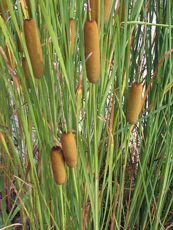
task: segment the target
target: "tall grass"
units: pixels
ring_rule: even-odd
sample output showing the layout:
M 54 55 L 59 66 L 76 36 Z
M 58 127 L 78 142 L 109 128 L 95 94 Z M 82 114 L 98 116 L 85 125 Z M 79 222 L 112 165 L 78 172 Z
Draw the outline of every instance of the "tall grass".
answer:
M 100 13 L 99 36 L 101 57 L 100 62 L 100 79 L 95 85 L 89 83 L 86 75 L 84 41 L 84 25 L 87 15 L 87 1 L 76 0 L 72 1 L 45 0 L 31 1 L 14 1 L 6 0 L 8 10 L 3 7 L 0 0 L 1 9 L 0 24 L 0 225 L 4 230 L 8 227 L 22 229 L 65 229 L 173 229 L 173 68 L 173 42 L 172 38 L 173 28 L 173 4 L 171 0 L 158 1 L 141 0 L 113 1 L 108 21 L 104 25 L 104 1 L 100 1 Z M 78 162 L 76 168 L 70 168 L 66 165 L 67 182 L 63 185 L 57 185 L 54 180 L 51 164 L 50 152 L 53 146 L 61 146 L 61 133 L 71 131 L 75 134 L 78 151 Z M 44 74 L 41 79 L 35 79 L 25 40 L 23 22 L 29 15 L 36 21 L 40 35 L 45 67 Z M 126 120 L 126 106 L 130 85 L 135 82 L 142 82 L 145 93 L 143 108 L 138 121 L 135 125 L 130 125 Z M 76 27 L 76 36 L 73 52 L 70 52 L 69 18 L 75 19 Z M 28 64 L 29 74 L 29 83 L 21 65 L 24 56 Z M 12 65 L 6 53 L 6 43 L 14 59 L 15 65 Z M 22 48 L 23 54 L 19 50 L 19 44 Z M 30 3 L 27 8 L 26 2 Z

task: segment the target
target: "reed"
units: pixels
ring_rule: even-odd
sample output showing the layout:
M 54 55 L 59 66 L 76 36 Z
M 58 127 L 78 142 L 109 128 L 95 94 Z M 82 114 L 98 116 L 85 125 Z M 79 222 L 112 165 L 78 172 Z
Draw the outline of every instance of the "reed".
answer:
M 172 212 L 173 204 L 173 197 L 171 192 L 173 187 L 173 158 L 172 154 L 173 138 L 173 66 L 172 31 L 173 27 L 172 8 L 172 1 L 113 0 L 111 11 L 106 25 L 104 21 L 104 0 L 100 1 L 102 6 L 100 23 L 90 19 L 90 13 L 85 9 L 89 0 L 80 1 L 42 0 L 29 0 L 31 8 L 31 13 L 37 24 L 41 37 L 45 66 L 45 77 L 40 81 L 34 80 L 31 61 L 24 37 L 23 19 L 29 18 L 26 7 L 26 0 L 6 0 L 10 9 L 6 12 L 4 8 L 0 18 L 0 171 L 0 229 L 7 229 L 79 229 L 92 229 L 97 230 L 112 229 L 171 229 L 173 218 Z M 94 55 L 96 46 L 92 45 L 94 34 L 90 33 L 87 38 L 89 45 L 84 43 L 84 27 L 87 15 L 90 22 L 86 23 L 99 29 L 99 58 L 90 65 L 94 72 L 100 64 L 100 81 L 94 85 L 90 84 L 87 77 L 86 64 Z M 76 29 L 76 38 L 73 56 L 70 52 L 70 35 L 69 18 L 74 16 Z M 16 64 L 15 70 L 11 68 L 7 60 L 5 46 L 7 42 L 11 52 L 15 58 Z M 29 88 L 22 65 L 22 57 L 25 57 L 29 68 Z M 137 113 L 137 118 L 131 115 L 130 121 L 137 125 L 130 125 L 126 118 L 127 106 L 123 105 L 129 101 L 128 110 Z M 132 82 L 142 83 L 139 94 L 130 92 Z M 62 129 L 67 130 L 74 129 L 76 134 L 69 138 L 67 132 L 61 136 Z M 17 37 L 21 40 L 23 51 L 18 52 Z M 73 167 L 77 163 L 76 169 L 67 167 L 68 160 Z M 85 47 L 90 47 L 88 53 L 85 60 Z M 123 17 L 123 3 L 126 5 L 125 17 Z M 59 166 L 62 170 L 62 176 L 58 171 Z M 143 107 L 140 111 L 140 100 Z M 19 34 L 22 28 L 23 36 Z M 36 53 L 35 47 L 32 54 Z M 57 158 L 60 163 L 55 163 Z

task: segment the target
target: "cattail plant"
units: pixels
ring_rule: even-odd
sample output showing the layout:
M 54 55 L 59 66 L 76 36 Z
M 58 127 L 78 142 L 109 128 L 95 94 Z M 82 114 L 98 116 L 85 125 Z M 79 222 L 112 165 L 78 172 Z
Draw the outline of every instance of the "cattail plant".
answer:
M 54 178 L 55 182 L 59 185 L 64 184 L 66 180 L 66 176 L 65 163 L 63 157 L 62 151 L 60 147 L 59 147 L 56 146 L 51 149 L 51 162 Z
M 97 230 L 112 229 L 171 229 L 173 221 L 173 198 L 172 194 L 173 184 L 173 156 L 172 151 L 173 139 L 173 51 L 171 34 L 173 27 L 172 8 L 173 4 L 171 0 L 160 1 L 124 0 L 86 0 L 82 1 L 40 0 L 0 0 L 2 11 L 0 15 L 0 196 L 0 228 L 33 229 L 93 229 Z M 13 70 L 7 58 L 5 47 L 6 43 L 15 59 L 16 66 Z M 32 78 L 43 76 L 43 51 L 44 49 L 45 77 L 41 81 L 37 81 Z M 22 20 L 33 16 L 36 22 L 32 19 L 24 21 L 24 28 L 21 24 Z M 7 2 L 8 8 L 6 12 L 2 2 Z M 20 41 L 21 49 L 17 44 L 17 37 Z M 41 50 L 40 38 L 44 45 Z M 96 3 L 101 3 L 99 11 Z M 15 190 L 15 196 L 11 193 L 11 189 Z M 127 122 L 123 122 L 125 113 Z M 127 105 L 123 112 L 125 101 Z M 51 142 L 56 144 L 50 147 Z M 23 35 L 19 32 L 22 28 Z M 129 96 L 125 97 L 128 90 Z M 75 134 L 71 133 L 74 128 Z
M 93 20 L 93 21 L 86 20 L 84 27 L 84 36 L 85 50 L 86 66 L 86 70 L 88 79 L 91 83 L 95 83 L 98 81 L 100 73 L 100 53 L 99 42 L 98 27 L 96 21 Z
M 35 19 L 25 19 L 24 22 L 24 28 L 26 43 L 28 50 L 33 71 L 35 78 L 40 78 L 43 74 L 44 70 L 44 66 L 42 50 L 39 34 L 39 32 L 35 21 L 33 20 Z
M 141 111 L 142 103 L 142 92 L 143 88 L 142 83 L 133 83 L 130 89 L 130 91 L 127 102 L 127 110 L 126 114 L 127 120 L 130 124 L 135 124 L 138 120 L 139 115 Z
M 62 145 L 63 153 L 65 160 L 68 166 L 73 168 L 74 167 L 77 165 L 77 159 L 78 155 L 76 143 L 75 137 L 73 133 L 71 132 L 67 132 L 69 133 L 62 133 L 61 137 L 61 141 Z

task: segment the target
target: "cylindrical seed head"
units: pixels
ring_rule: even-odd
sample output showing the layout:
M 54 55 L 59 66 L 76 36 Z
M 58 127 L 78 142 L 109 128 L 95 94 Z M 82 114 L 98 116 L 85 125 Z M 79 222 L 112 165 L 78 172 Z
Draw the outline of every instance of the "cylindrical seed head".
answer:
M 130 124 L 135 124 L 138 120 L 139 115 L 141 111 L 142 95 L 142 89 L 143 91 L 142 83 L 138 84 L 139 83 L 133 83 L 130 89 L 130 91 L 127 102 L 127 110 L 126 114 L 127 120 Z
M 59 185 L 64 184 L 66 180 L 66 176 L 65 163 L 63 157 L 61 148 L 60 148 L 56 146 L 51 149 L 51 161 L 52 169 L 54 177 L 55 182 Z
M 85 23 L 84 30 L 84 37 L 85 49 L 86 67 L 87 76 L 89 81 L 93 83 L 97 82 L 99 78 L 100 74 L 100 53 L 99 42 L 98 27 L 96 22 L 94 21 L 88 21 L 88 19 Z
M 35 19 L 25 19 L 24 22 L 24 28 L 26 43 L 31 62 L 34 75 L 36 78 L 40 78 L 43 74 L 44 68 L 43 56 L 42 51 L 38 29 L 35 21 L 33 20 Z
M 69 133 L 63 133 L 61 136 L 61 140 L 63 152 L 64 157 L 66 162 L 68 166 L 73 168 L 74 167 L 77 165 L 77 159 L 78 155 L 76 143 L 75 137 L 73 133 L 71 132 L 67 132 Z

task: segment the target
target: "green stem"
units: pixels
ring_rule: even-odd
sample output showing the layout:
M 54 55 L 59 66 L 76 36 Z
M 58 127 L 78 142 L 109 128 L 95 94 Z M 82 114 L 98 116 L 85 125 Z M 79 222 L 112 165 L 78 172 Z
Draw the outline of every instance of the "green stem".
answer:
M 79 202 L 78 192 L 76 180 L 76 177 L 74 168 L 72 169 L 73 179 L 75 190 L 77 202 Z
M 90 0 L 88 0 L 88 20 L 91 21 L 92 20 L 91 13 Z
M 64 215 L 64 204 L 62 190 L 62 186 L 60 186 L 59 190 L 60 188 L 60 194 L 61 206 L 61 210 L 62 216 L 61 214 L 62 220 L 62 230 L 65 230 L 65 226 Z
M 98 165 L 98 157 L 97 140 L 97 124 L 96 126 L 97 122 L 96 105 L 95 95 L 96 97 L 95 86 L 94 84 L 93 86 L 93 103 L 94 119 L 94 156 L 95 172 L 95 230 L 96 230 L 100 229 L 98 227 L 99 222 L 98 211 L 98 192 L 99 182 Z

